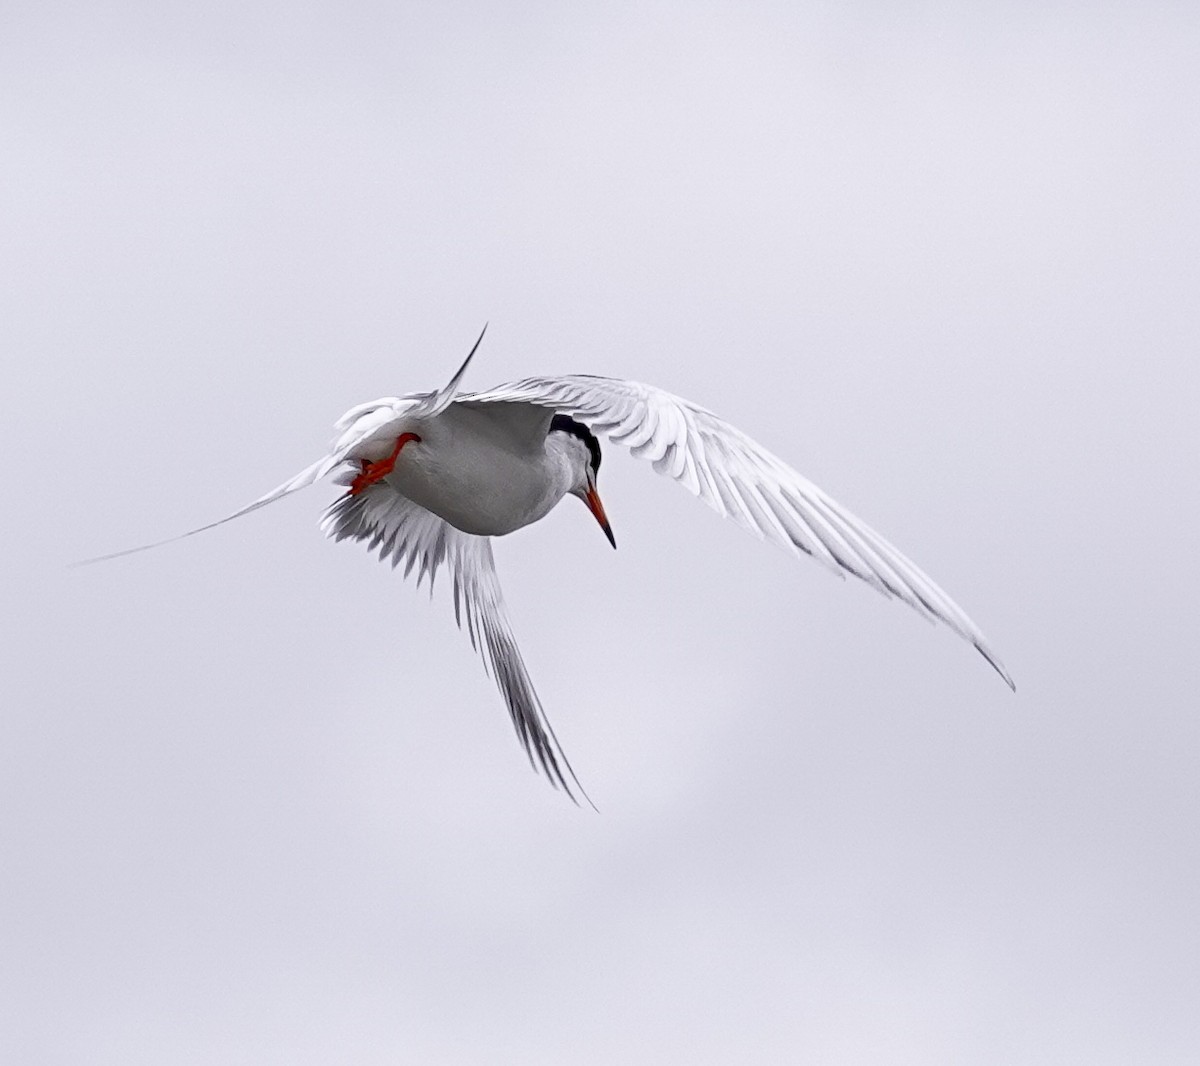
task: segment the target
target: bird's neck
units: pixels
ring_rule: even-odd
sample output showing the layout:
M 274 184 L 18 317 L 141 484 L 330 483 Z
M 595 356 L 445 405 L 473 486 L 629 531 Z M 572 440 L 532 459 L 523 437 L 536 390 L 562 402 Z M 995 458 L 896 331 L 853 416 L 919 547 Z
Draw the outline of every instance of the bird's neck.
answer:
M 551 433 L 546 437 L 542 462 L 547 488 L 552 493 L 555 504 L 570 491 L 575 481 L 576 460 L 572 450 L 574 446 L 572 439 L 561 433 Z

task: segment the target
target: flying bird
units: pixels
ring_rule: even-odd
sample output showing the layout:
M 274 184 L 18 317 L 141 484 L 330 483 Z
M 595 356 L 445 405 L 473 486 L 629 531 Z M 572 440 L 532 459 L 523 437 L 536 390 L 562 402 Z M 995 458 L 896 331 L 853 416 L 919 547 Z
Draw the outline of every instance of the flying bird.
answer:
M 974 645 L 1012 689 L 1016 685 L 975 624 L 934 581 L 878 533 L 744 433 L 706 409 L 651 385 L 601 376 L 532 377 L 477 393 L 459 393 L 460 383 L 483 338 L 483 332 L 462 365 L 443 390 L 380 399 L 354 407 L 339 419 L 327 454 L 290 479 L 230 516 L 175 537 L 86 561 L 97 562 L 145 550 L 208 530 L 265 506 L 331 475 L 346 491 L 324 512 L 320 528 L 332 539 L 358 541 L 409 576 L 415 569 L 418 586 L 445 565 L 451 576 L 455 616 L 494 677 L 530 763 L 572 798 L 584 793 L 553 732 L 522 659 L 511 628 L 494 563 L 491 540 L 543 519 L 568 494 L 583 501 L 615 549 L 617 543 L 596 487 L 602 456 L 599 437 L 624 446 L 752 533 L 795 553 L 813 558 L 841 576 L 848 572 L 889 597 L 895 596 L 929 619 L 941 621 Z

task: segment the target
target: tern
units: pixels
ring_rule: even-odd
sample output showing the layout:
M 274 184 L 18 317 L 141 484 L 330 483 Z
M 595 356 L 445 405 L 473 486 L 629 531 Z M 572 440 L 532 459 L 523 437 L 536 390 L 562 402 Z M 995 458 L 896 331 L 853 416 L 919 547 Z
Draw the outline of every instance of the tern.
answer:
M 460 368 L 442 390 L 379 399 L 352 408 L 337 421 L 329 452 L 298 474 L 231 515 L 175 537 L 85 561 L 93 563 L 143 551 L 211 529 L 279 500 L 332 474 L 345 491 L 324 513 L 319 526 L 331 539 L 358 541 L 409 576 L 416 570 L 418 587 L 445 565 L 451 576 L 455 615 L 494 678 L 531 764 L 575 801 L 577 791 L 586 796 L 549 723 L 513 636 L 494 562 L 491 540 L 541 520 L 568 494 L 583 501 L 615 549 L 616 541 L 596 486 L 602 457 L 599 436 L 625 447 L 755 535 L 823 564 L 839 576 L 850 573 L 889 597 L 897 597 L 927 619 L 939 621 L 973 644 L 1012 689 L 1015 683 L 972 620 L 932 579 L 873 529 L 741 431 L 708 410 L 661 389 L 632 381 L 589 375 L 528 378 L 479 393 L 459 393 L 460 384 L 486 332 L 486 326 Z

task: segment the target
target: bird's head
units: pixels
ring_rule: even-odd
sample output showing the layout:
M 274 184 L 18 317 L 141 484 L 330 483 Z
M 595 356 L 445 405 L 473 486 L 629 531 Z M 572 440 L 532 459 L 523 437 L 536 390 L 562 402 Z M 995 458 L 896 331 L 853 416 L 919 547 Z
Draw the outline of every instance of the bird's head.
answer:
M 616 547 L 615 538 L 596 488 L 596 481 L 602 456 L 599 441 L 587 426 L 566 415 L 556 414 L 551 421 L 550 434 L 563 434 L 566 454 L 570 462 L 573 479 L 568 491 L 582 500 L 596 519 L 612 546 Z

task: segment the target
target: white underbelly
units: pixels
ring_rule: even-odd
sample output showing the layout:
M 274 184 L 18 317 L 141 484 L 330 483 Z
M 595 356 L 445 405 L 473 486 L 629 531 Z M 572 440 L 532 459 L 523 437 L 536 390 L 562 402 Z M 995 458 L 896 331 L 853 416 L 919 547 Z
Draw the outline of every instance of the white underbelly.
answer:
M 465 533 L 488 536 L 504 535 L 544 517 L 562 497 L 542 449 L 536 454 L 521 454 L 495 447 L 492 442 L 461 431 L 448 433 L 444 424 L 419 427 L 422 439 L 405 445 L 386 481 L 399 492 Z

